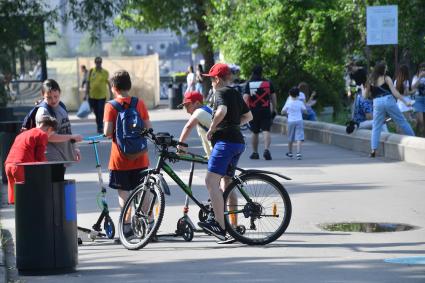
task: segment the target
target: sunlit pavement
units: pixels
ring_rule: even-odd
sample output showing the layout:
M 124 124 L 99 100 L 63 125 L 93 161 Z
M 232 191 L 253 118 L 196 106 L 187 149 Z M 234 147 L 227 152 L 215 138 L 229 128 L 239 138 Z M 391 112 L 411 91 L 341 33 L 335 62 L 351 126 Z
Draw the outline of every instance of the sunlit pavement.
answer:
M 27 282 L 92 282 L 96 281 L 133 282 L 366 282 L 425 282 L 425 265 L 391 263 L 383 260 L 395 258 L 420 257 L 425 255 L 425 182 L 424 167 L 381 159 L 370 159 L 364 154 L 307 141 L 303 148 L 303 160 L 289 160 L 285 155 L 287 148 L 285 135 L 273 134 L 271 151 L 273 160 L 250 160 L 250 134 L 245 132 L 249 147 L 242 157 L 239 166 L 245 168 L 259 168 L 278 172 L 291 177 L 292 181 L 282 181 L 290 195 L 293 207 L 292 219 L 287 231 L 280 239 L 266 246 L 247 246 L 240 244 L 218 245 L 213 238 L 197 232 L 192 242 L 186 242 L 180 238 L 167 238 L 150 244 L 140 251 L 129 251 L 110 240 L 99 240 L 84 243 L 79 249 L 79 262 L 76 273 L 50 276 L 22 276 L 18 278 Z M 83 142 L 80 146 L 83 157 L 82 161 L 68 169 L 66 178 L 77 180 L 78 225 L 91 228 L 100 213 L 95 200 L 98 191 L 93 149 Z M 403 232 L 369 233 L 322 231 L 317 224 L 335 222 L 381 222 L 402 223 L 418 226 L 419 229 Z M 163 109 L 150 111 L 155 131 L 167 131 L 178 137 L 188 115 L 182 110 Z M 184 195 L 170 180 L 171 196 L 166 198 L 166 211 L 160 233 L 174 232 L 178 218 L 182 215 Z M 207 200 L 207 192 L 204 185 L 205 167 L 198 164 L 193 182 L 193 190 L 200 199 Z M 103 141 L 99 147 L 104 181 L 108 181 L 107 164 L 111 142 Z M 3 228 L 14 234 L 13 207 L 4 206 L 1 211 Z M 91 121 L 73 122 L 73 130 L 86 136 L 95 134 L 95 124 Z M 107 197 L 114 222 L 118 225 L 118 204 L 116 191 L 108 191 Z M 202 149 L 194 130 L 189 140 L 191 150 L 200 154 Z M 189 164 L 180 163 L 175 164 L 178 174 L 187 180 L 189 173 Z M 190 216 L 196 224 L 198 211 L 195 205 L 191 205 Z M 153 164 L 156 158 L 151 146 L 150 159 Z

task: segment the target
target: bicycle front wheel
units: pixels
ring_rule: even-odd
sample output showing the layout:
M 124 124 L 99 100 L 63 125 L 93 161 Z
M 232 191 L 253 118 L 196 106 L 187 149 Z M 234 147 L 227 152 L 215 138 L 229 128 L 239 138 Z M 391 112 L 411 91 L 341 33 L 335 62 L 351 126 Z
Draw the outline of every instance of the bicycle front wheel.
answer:
M 275 179 L 267 175 L 259 173 L 249 173 L 233 180 L 224 193 L 225 213 L 225 220 L 228 233 L 238 241 L 245 244 L 252 245 L 264 245 L 274 241 L 282 235 L 288 227 L 291 217 L 292 210 L 290 198 L 284 187 Z
M 155 236 L 161 224 L 164 213 L 165 199 L 162 191 L 154 179 L 150 179 L 147 183 L 141 185 L 133 191 L 125 203 L 119 219 L 119 237 L 122 244 L 129 250 L 137 250 L 142 248 L 148 244 L 151 239 Z

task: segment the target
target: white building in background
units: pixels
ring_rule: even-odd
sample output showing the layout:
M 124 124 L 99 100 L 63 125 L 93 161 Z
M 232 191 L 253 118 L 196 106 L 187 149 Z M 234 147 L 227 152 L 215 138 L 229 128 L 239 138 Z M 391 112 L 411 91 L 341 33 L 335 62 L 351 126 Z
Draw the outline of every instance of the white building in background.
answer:
M 165 54 L 169 45 L 178 42 L 178 38 L 175 33 L 167 30 L 159 30 L 147 33 L 132 29 L 128 29 L 123 34 L 129 42 L 132 48 L 133 55 L 143 55 L 157 53 L 161 56 Z M 56 26 L 57 29 L 60 33 L 60 35 L 67 39 L 70 50 L 75 54 L 80 42 L 86 35 L 80 32 L 76 32 L 72 23 L 65 24 L 58 22 Z M 57 8 L 61 19 L 66 14 L 67 4 L 67 0 L 48 0 L 50 8 Z M 102 33 L 101 38 L 103 51 L 107 52 L 112 42 L 114 37 L 106 34 L 107 33 Z

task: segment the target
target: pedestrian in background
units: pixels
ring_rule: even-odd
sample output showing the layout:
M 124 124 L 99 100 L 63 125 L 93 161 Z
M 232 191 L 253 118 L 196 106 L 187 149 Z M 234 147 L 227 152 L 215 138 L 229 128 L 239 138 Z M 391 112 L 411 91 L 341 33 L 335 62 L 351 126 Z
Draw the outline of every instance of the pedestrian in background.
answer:
M 81 88 L 85 91 L 86 91 L 87 87 L 88 79 L 88 75 L 89 73 L 85 65 L 81 65 L 80 69 L 82 76 Z
M 425 80 L 425 61 L 419 65 L 416 75 L 412 78 L 412 88 L 415 94 L 415 102 L 413 105 L 414 110 L 416 114 L 416 123 L 417 121 L 416 127 L 418 136 L 425 137 Z
M 188 66 L 187 74 L 186 78 L 187 86 L 185 93 L 187 92 L 194 91 L 195 89 L 195 82 L 196 84 L 194 70 L 193 66 L 189 65 L 191 66 Z
M 109 72 L 102 67 L 102 57 L 96 57 L 94 61 L 95 63 L 95 68 L 90 69 L 87 82 L 87 87 L 85 100 L 88 96 L 89 103 L 96 117 L 97 133 L 103 133 L 103 119 L 105 103 L 108 97 L 112 100 L 112 96 L 111 87 L 109 81 Z
M 292 159 L 293 157 L 293 143 L 296 142 L 296 159 L 301 161 L 302 157 L 301 149 L 304 139 L 304 134 L 303 119 L 302 115 L 307 113 L 307 109 L 303 101 L 299 100 L 299 96 L 300 90 L 296 87 L 294 87 L 289 90 L 289 97 L 282 109 L 281 114 L 288 116 L 287 123 L 288 131 L 288 151 L 286 154 L 286 156 Z
M 203 72 L 204 74 L 203 68 L 201 64 L 198 64 L 197 67 L 195 77 L 195 91 L 199 92 L 199 93 L 203 94 Z
M 411 89 L 409 79 L 409 73 L 408 66 L 403 64 L 399 67 L 394 84 L 397 91 L 402 95 L 405 102 L 412 103 L 411 94 Z M 405 117 L 407 121 L 411 122 L 415 122 L 413 115 L 413 106 L 407 106 L 398 98 L 397 103 L 398 107 Z M 397 132 L 400 133 L 400 129 L 397 129 Z
M 312 107 L 317 103 L 317 99 L 318 95 L 317 95 L 316 91 L 314 91 L 310 93 L 310 89 L 309 85 L 305 82 L 301 82 L 298 86 L 299 92 L 300 92 L 299 99 L 304 101 L 302 102 L 304 102 L 307 109 L 307 114 L 303 114 L 303 118 L 306 120 L 315 121 L 317 121 L 317 117 L 316 113 L 313 109 Z M 303 95 L 303 99 L 301 99 L 301 92 Z
M 366 84 L 366 88 L 365 93 L 366 97 L 372 96 L 373 100 L 373 121 L 371 141 L 371 150 L 370 157 L 375 158 L 377 150 L 383 125 L 384 125 L 386 116 L 389 115 L 392 119 L 403 131 L 405 135 L 414 136 L 414 133 L 410 125 L 400 111 L 396 102 L 396 98 L 400 99 L 407 106 L 411 106 L 411 102 L 405 101 L 403 96 L 394 88 L 391 78 L 386 75 L 387 67 L 385 62 L 378 62 L 375 67 Z
M 246 83 L 243 97 L 252 112 L 253 118 L 250 122 L 250 128 L 252 132 L 252 143 L 253 151 L 249 159 L 259 159 L 258 148 L 259 138 L 259 134 L 262 130 L 264 139 L 264 148 L 263 157 L 267 160 L 271 160 L 272 158 L 270 151 L 271 139 L 270 130 L 273 118 L 277 112 L 276 96 L 274 88 L 271 82 L 263 78 L 262 74 L 263 70 L 261 66 L 258 65 L 253 68 L 250 80 Z

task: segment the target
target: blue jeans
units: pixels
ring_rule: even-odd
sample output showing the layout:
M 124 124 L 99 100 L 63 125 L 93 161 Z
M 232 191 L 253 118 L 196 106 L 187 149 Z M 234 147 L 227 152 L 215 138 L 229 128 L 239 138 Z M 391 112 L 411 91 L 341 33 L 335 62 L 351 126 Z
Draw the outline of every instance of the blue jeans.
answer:
M 414 136 L 414 132 L 410 125 L 400 111 L 397 105 L 396 100 L 392 95 L 387 95 L 387 96 L 375 98 L 373 101 L 373 121 L 371 143 L 371 149 L 375 151 L 378 147 L 381 131 L 385 121 L 387 113 L 392 119 L 402 130 L 405 135 Z

